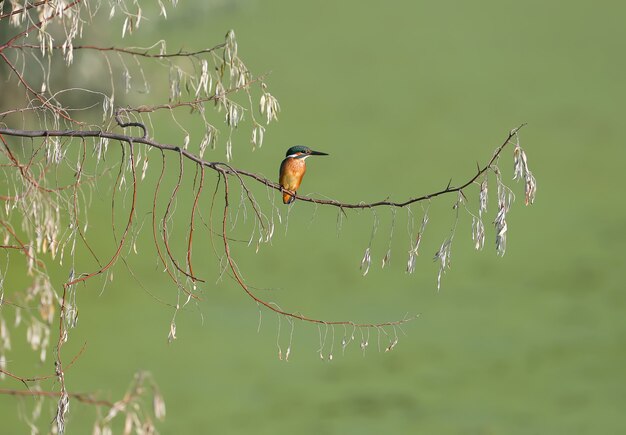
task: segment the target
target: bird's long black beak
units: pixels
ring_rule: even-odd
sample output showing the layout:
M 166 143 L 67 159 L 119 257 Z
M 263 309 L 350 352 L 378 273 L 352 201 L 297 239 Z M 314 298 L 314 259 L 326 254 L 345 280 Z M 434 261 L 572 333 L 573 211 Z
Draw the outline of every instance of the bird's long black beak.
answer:
M 312 155 L 321 155 L 325 156 L 330 154 L 322 152 L 317 151 L 313 151 L 312 149 L 311 154 Z

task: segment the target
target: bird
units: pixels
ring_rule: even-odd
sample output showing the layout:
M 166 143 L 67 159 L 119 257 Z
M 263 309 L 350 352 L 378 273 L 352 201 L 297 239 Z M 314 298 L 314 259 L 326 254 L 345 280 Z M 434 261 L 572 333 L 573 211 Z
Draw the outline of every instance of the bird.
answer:
M 301 183 L 306 170 L 306 166 L 305 159 L 313 155 L 324 156 L 329 154 L 312 150 L 306 146 L 298 145 L 290 147 L 287 151 L 285 158 L 280 165 L 279 178 L 284 204 L 291 204 L 295 199 L 295 195 Z

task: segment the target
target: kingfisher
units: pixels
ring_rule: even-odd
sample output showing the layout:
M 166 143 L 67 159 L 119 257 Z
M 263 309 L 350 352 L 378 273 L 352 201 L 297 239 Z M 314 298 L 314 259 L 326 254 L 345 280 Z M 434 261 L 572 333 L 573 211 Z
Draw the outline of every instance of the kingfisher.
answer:
M 326 153 L 312 150 L 305 146 L 300 145 L 291 147 L 287 150 L 285 158 L 280 165 L 279 178 L 279 184 L 283 190 L 283 204 L 291 204 L 295 199 L 295 195 L 301 183 L 306 170 L 306 166 L 305 159 L 312 155 L 329 155 Z

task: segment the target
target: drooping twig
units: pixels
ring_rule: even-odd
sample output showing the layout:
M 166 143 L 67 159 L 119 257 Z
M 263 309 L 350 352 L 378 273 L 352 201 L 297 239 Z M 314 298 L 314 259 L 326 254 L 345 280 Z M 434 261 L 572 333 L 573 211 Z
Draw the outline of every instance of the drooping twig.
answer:
M 309 317 L 303 315 L 282 310 L 273 304 L 259 298 L 251 291 L 238 272 L 235 264 L 230 252 L 230 246 L 226 236 L 227 232 L 227 220 L 229 205 L 229 185 L 228 177 L 223 172 L 224 178 L 224 201 L 225 201 L 222 220 L 222 237 L 224 245 L 225 254 L 232 274 L 236 281 L 249 297 L 259 304 L 278 314 L 294 319 L 316 324 L 331 325 L 347 325 L 359 328 L 381 328 L 387 326 L 396 326 L 411 321 L 415 317 L 405 318 L 397 321 L 385 322 L 376 324 L 374 323 L 365 323 L 361 324 L 350 321 L 326 321 Z

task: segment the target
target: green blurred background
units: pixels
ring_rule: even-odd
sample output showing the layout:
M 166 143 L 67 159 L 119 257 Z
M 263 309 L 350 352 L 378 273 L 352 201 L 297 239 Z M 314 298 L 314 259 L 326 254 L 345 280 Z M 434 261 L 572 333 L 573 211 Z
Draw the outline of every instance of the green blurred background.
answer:
M 399 210 L 393 237 L 393 263 L 383 270 L 379 266 L 387 247 L 392 216 L 390 210 L 378 209 L 379 227 L 372 244 L 373 264 L 366 278 L 357 267 L 370 238 L 373 214 L 349 212 L 338 231 L 336 211 L 297 202 L 270 246 L 234 248 L 243 274 L 260 294 L 289 310 L 324 319 L 380 322 L 417 314 L 392 352 L 378 352 L 374 331 L 365 356 L 354 342 L 341 352 L 342 327 L 330 330 L 323 353 L 328 355 L 334 342 L 334 361 L 320 361 L 318 327 L 296 323 L 289 362 L 278 360 L 277 339 L 285 352 L 291 332 L 287 322 L 264 310 L 258 334 L 259 310 L 229 278 L 218 282 L 215 257 L 196 258 L 196 268 L 209 278 L 199 303 L 191 303 L 176 315 L 178 340 L 168 345 L 166 337 L 174 310 L 153 300 L 148 291 L 173 304 L 177 300 L 156 262 L 148 230 L 138 257 L 129 259 L 145 290 L 119 265 L 111 284 L 94 281 L 79 291 L 80 324 L 72 333 L 65 355 L 87 343 L 86 352 L 66 376 L 69 390 L 99 392 L 104 398 L 119 399 L 139 368 L 152 372 L 167 402 L 167 418 L 159 427 L 161 433 L 255 433 L 376 434 L 381 432 L 455 434 L 612 434 L 626 433 L 626 335 L 623 255 L 626 214 L 617 179 L 626 160 L 622 137 L 625 76 L 626 7 L 620 2 L 553 1 L 406 2 L 287 2 L 274 0 L 198 2 L 171 10 L 167 22 L 153 16 L 127 44 L 137 46 L 167 38 L 169 50 L 201 48 L 219 43 L 228 29 L 236 30 L 240 55 L 255 74 L 270 72 L 267 82 L 281 105 L 280 121 L 268 128 L 265 145 L 253 153 L 244 138 L 235 144 L 233 165 L 274 177 L 286 148 L 298 142 L 332 155 L 311 160 L 301 192 L 353 202 L 422 195 L 473 176 L 476 161 L 486 162 L 511 128 L 527 122 L 520 136 L 538 183 L 537 204 L 523 206 L 523 186 L 512 181 L 512 149 L 506 150 L 499 165 L 518 198 L 509 215 L 508 253 L 501 259 L 495 255 L 491 225 L 485 251 L 474 252 L 470 235 L 471 217 L 462 211 L 452 251 L 453 265 L 436 292 L 437 264 L 430 260 L 454 223 L 453 196 L 435 200 L 414 275 L 404 273 L 409 242 L 406 212 Z M 25 433 L 28 427 L 16 417 L 33 403 L 0 395 L 2 433 Z M 68 433 L 89 433 L 96 414 L 91 407 L 72 402 Z M 92 218 L 92 227 L 103 223 L 102 246 L 111 248 L 106 215 Z M 50 363 L 42 367 L 24 365 L 18 372 L 51 372 Z M 495 191 L 492 187 L 488 223 L 494 218 Z M 181 133 L 175 129 L 162 141 L 181 141 Z M 29 355 L 16 343 L 13 361 Z M 223 144 L 209 158 L 224 160 Z M 421 207 L 413 207 L 416 221 L 421 219 Z M 477 192 L 467 191 L 474 208 Z M 110 205 L 105 194 L 100 209 Z M 182 234 L 188 221 L 180 219 Z

